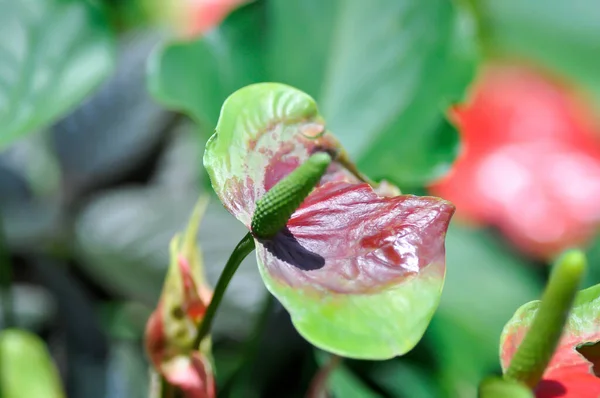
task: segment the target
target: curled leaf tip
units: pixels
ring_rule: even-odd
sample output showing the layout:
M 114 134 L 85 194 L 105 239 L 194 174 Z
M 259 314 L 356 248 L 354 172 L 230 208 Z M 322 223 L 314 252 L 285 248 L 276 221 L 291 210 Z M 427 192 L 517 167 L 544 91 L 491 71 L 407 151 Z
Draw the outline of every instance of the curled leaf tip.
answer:
M 288 176 L 281 180 L 274 186 L 260 199 L 256 202 L 256 209 L 252 218 L 251 228 L 253 233 L 257 238 L 266 239 L 271 238 L 284 228 L 292 215 L 319 182 L 332 160 L 330 155 L 325 152 L 317 152 L 310 157 L 307 161 L 291 172 Z
M 533 388 L 538 384 L 555 351 L 572 307 L 577 290 L 586 268 L 586 257 L 580 250 L 569 250 L 559 257 L 552 272 L 537 313 L 529 330 L 514 356 L 508 368 L 505 376 L 508 380 L 519 381 Z

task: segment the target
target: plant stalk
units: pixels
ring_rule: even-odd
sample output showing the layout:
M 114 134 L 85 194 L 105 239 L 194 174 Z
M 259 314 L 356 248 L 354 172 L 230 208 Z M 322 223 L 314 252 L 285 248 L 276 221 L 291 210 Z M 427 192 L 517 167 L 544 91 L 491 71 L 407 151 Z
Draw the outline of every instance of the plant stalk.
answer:
M 197 334 L 193 344 L 194 349 L 198 348 L 204 338 L 210 331 L 214 317 L 221 302 L 225 292 L 233 276 L 241 263 L 245 258 L 249 254 L 255 249 L 255 243 L 252 235 L 249 231 L 240 241 L 233 251 L 220 276 L 214 291 L 212 299 L 198 328 Z
M 499 377 L 488 377 L 482 381 L 479 387 L 478 396 L 480 398 L 534 398 L 533 392 L 526 386 L 520 383 L 503 379 Z
M 327 398 L 327 384 L 330 376 L 340 364 L 342 362 L 342 358 L 336 355 L 332 354 L 326 364 L 320 368 L 315 376 L 312 381 L 307 394 L 307 398 Z
M 168 382 L 165 378 L 161 376 L 160 379 L 160 398 L 174 398 L 176 397 L 175 392 L 176 392 L 176 388 Z
M 552 271 L 549 281 L 534 319 L 530 328 L 513 357 L 505 375 L 505 379 L 522 383 L 532 389 L 537 385 L 552 357 L 562 334 L 564 326 L 568 318 L 576 294 L 586 268 L 586 257 L 581 251 L 573 250 L 565 253 L 557 261 L 556 265 Z

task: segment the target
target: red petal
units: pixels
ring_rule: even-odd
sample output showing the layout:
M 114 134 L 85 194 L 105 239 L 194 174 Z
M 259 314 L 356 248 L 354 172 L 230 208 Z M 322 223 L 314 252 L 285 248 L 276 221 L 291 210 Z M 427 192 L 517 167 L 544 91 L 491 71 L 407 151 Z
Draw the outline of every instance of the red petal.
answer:
M 185 398 L 212 398 L 216 396 L 216 392 L 213 372 L 211 364 L 203 355 L 198 352 L 193 352 L 190 357 L 179 356 L 175 358 L 163 365 L 162 369 L 164 376 L 169 383 L 180 389 L 183 393 Z
M 536 398 L 598 398 L 600 395 L 600 379 L 589 373 L 589 364 L 582 364 L 582 365 L 565 368 L 558 370 L 547 375 L 538 385 L 535 391 Z

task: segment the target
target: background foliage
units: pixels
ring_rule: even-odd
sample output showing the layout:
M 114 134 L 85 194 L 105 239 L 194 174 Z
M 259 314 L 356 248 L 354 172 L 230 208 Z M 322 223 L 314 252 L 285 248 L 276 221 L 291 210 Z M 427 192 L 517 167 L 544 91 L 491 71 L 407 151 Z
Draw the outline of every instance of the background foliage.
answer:
M 488 64 L 525 64 L 580 93 L 591 110 L 597 110 L 600 97 L 599 59 L 600 13 L 594 0 L 533 2 L 478 0 L 463 1 L 375 0 L 258 0 L 234 10 L 219 26 L 184 38 L 178 35 L 185 20 L 160 20 L 160 1 L 151 9 L 137 0 L 0 0 L 0 204 L 4 237 L 0 255 L 11 263 L 14 280 L 12 292 L 16 324 L 41 336 L 55 361 L 68 397 L 146 397 L 147 363 L 141 344 L 143 326 L 158 297 L 168 261 L 168 240 L 183 227 L 197 198 L 209 186 L 201 166 L 202 146 L 215 127 L 222 101 L 235 90 L 254 81 L 277 81 L 293 85 L 314 96 L 330 128 L 369 177 L 390 179 L 407 192 L 426 193 L 428 185 L 446 174 L 463 148 L 447 107 L 467 97 L 479 72 Z M 422 342 L 407 356 L 383 362 L 345 361 L 328 381 L 333 395 L 341 397 L 472 397 L 482 375 L 499 371 L 498 344 L 502 327 L 521 304 L 538 297 L 547 275 L 546 259 L 525 254 L 492 226 L 475 225 L 456 218 L 447 236 L 447 279 L 439 309 Z M 268 301 L 253 258 L 248 258 L 234 278 L 217 321 L 214 339 L 218 382 L 226 397 L 304 396 L 314 374 L 328 357 L 299 338 L 279 304 Z M 243 228 L 213 199 L 199 232 L 209 279 L 213 284 Z M 587 243 L 592 268 L 586 285 L 598 283 L 600 251 L 593 236 Z

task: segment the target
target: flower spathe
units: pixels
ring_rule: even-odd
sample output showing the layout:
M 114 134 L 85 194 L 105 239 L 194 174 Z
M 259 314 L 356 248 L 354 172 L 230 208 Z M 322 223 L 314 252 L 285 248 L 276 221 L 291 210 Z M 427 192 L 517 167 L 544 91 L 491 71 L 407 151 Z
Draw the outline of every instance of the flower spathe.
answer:
M 327 151 L 334 159 L 320 183 L 290 218 L 285 229 L 271 239 L 256 239 L 257 258 L 261 275 L 267 287 L 290 313 L 295 327 L 309 341 L 319 347 L 344 356 L 359 358 L 384 359 L 405 353 L 416 344 L 424 332 L 439 301 L 445 273 L 444 236 L 455 207 L 440 198 L 395 195 L 396 189 L 385 183 L 375 190 L 345 169 L 346 154 L 332 134 L 327 131 L 313 99 L 304 93 L 283 84 L 263 83 L 249 86 L 234 93 L 224 103 L 216 131 L 207 144 L 204 161 L 215 191 L 227 209 L 249 228 L 257 201 L 273 186 L 317 151 Z
M 597 398 L 600 394 L 600 379 L 595 375 L 596 365 L 600 357 L 600 351 L 597 343 L 600 339 L 600 284 L 579 292 L 557 348 L 551 360 L 535 390 L 535 398 Z M 500 350 L 500 357 L 503 370 L 507 369 L 512 358 L 527 332 L 535 316 L 540 302 L 535 300 L 520 307 L 502 331 Z
M 157 308 L 151 315 L 147 323 L 145 336 L 147 352 L 155 369 L 170 384 L 181 390 L 185 398 L 211 398 L 215 396 L 215 386 L 212 365 L 209 359 L 210 353 L 210 339 L 205 339 L 199 349 L 193 346 L 198 327 L 212 298 L 212 292 L 204 279 L 201 255 L 196 245 L 196 237 L 200 221 L 207 204 L 207 198 L 202 198 L 198 203 L 184 235 L 177 235 L 172 239 L 170 247 L 171 261 Z

